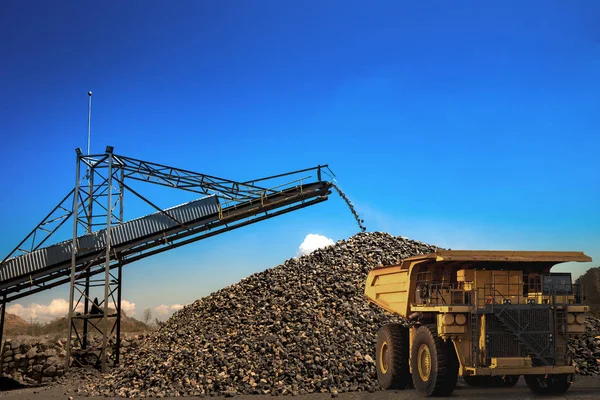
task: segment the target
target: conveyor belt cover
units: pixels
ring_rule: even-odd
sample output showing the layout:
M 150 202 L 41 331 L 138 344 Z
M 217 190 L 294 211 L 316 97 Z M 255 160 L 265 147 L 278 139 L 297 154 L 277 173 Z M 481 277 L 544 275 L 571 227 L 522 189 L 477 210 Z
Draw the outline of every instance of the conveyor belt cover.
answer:
M 63 264 L 71 259 L 72 239 L 9 259 L 3 264 L 0 270 L 0 287 L 4 281 L 11 281 L 21 277 L 26 278 L 29 274 L 58 265 Z M 117 247 L 138 241 L 145 238 L 151 238 L 177 228 L 182 229 L 177 222 L 160 212 L 152 214 L 125 222 L 111 227 L 111 246 Z M 169 215 L 183 224 L 193 224 L 197 222 L 208 223 L 218 220 L 219 204 L 218 198 L 213 195 L 164 210 Z M 99 251 L 105 248 L 106 240 L 106 230 L 103 229 L 77 238 L 78 248 L 78 257 Z

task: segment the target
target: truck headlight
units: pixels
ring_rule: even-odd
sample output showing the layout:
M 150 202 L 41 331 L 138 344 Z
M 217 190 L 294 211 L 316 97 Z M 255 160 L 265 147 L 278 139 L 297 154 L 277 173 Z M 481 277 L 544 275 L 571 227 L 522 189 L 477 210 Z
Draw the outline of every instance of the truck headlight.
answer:
M 583 324 L 585 321 L 585 315 L 582 313 L 576 315 L 575 319 L 578 324 Z
M 464 325 L 465 324 L 467 319 L 465 315 L 463 314 L 458 314 L 455 316 L 455 320 L 456 324 L 460 325 Z
M 451 314 L 446 314 L 444 315 L 443 316 L 442 321 L 444 325 L 450 325 L 454 323 L 455 319 L 453 315 Z

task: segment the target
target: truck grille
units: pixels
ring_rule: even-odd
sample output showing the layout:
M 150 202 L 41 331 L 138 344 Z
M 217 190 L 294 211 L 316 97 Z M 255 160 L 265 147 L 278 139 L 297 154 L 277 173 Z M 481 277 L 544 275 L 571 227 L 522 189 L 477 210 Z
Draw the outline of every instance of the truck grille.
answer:
M 486 315 L 486 357 L 489 363 L 492 357 L 524 357 L 531 356 L 535 365 L 554 364 L 555 348 L 553 334 L 553 322 L 552 311 L 549 306 L 542 305 L 538 306 L 531 306 L 495 305 L 492 313 Z

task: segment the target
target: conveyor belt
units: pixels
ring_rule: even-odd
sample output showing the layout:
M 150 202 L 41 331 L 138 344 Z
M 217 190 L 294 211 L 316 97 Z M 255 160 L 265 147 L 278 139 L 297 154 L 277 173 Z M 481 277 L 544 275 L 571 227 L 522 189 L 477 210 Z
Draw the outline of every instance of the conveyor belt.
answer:
M 164 211 L 175 219 L 171 219 L 163 213 L 158 212 L 111 227 L 111 246 L 119 248 L 126 248 L 129 244 L 140 240 L 154 238 L 162 235 L 168 231 L 179 227 L 176 221 L 191 225 L 209 223 L 218 219 L 218 200 L 216 196 L 208 196 Z M 29 280 L 29 276 L 40 271 L 53 270 L 57 266 L 71 262 L 73 240 L 68 240 L 7 260 L 0 270 L 0 289 L 6 287 L 6 284 L 25 280 Z M 106 241 L 106 230 L 103 229 L 92 233 L 77 237 L 77 258 L 83 258 L 104 249 Z
M 331 183 L 323 181 L 290 188 L 261 198 L 257 198 L 230 206 L 220 203 L 217 196 L 209 196 L 120 224 L 111 227 L 111 246 L 114 252 L 111 256 L 111 261 L 118 261 L 122 265 L 214 235 L 326 200 L 331 188 Z M 68 282 L 71 268 L 71 252 L 73 241 L 69 240 L 9 259 L 0 265 L 0 294 L 8 301 L 52 288 L 58 285 Z M 90 265 L 104 266 L 105 256 L 102 251 L 106 242 L 106 229 L 77 237 L 76 269 L 81 270 L 87 265 L 90 276 L 102 272 L 102 268 L 89 268 Z

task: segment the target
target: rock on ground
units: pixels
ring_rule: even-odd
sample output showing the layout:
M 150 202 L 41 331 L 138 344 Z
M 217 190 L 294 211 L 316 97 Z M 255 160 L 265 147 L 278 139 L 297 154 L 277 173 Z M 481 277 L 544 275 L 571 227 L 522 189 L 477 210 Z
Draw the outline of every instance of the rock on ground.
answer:
M 570 340 L 569 345 L 570 352 L 573 356 L 574 363 L 578 374 L 584 376 L 600 376 L 600 319 L 589 317 L 585 321 L 586 327 L 585 332 L 582 337 Z

